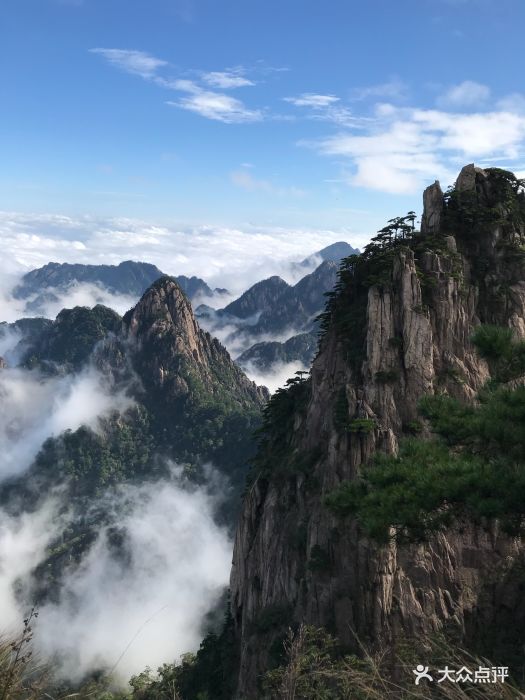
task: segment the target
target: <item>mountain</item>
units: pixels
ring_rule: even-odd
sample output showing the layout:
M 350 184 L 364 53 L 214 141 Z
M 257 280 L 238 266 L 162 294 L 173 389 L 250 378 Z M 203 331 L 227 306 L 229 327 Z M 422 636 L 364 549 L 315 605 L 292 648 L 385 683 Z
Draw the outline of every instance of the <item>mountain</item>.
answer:
M 284 342 L 268 341 L 255 344 L 236 358 L 236 364 L 248 371 L 254 368 L 262 373 L 271 372 L 273 365 L 286 364 L 298 361 L 305 366 L 310 366 L 317 350 L 318 344 L 317 333 L 301 333 Z
M 340 241 L 329 245 L 304 259 L 299 265 L 303 267 L 309 267 L 320 259 L 323 261 L 333 261 L 338 262 L 342 259 L 350 256 L 359 254 L 359 250 L 342 241 Z
M 130 261 L 125 261 L 117 265 L 92 265 L 61 263 L 49 263 L 42 267 L 26 273 L 14 291 L 15 298 L 26 299 L 35 294 L 42 294 L 47 288 L 65 290 L 73 283 L 88 283 L 101 285 L 111 292 L 130 295 L 141 295 L 149 285 L 164 274 L 155 266 L 147 263 Z
M 56 396 L 50 411 L 83 413 L 85 402 L 106 403 L 115 407 L 96 422 L 60 433 L 52 417 L 47 438 L 26 471 L 20 475 L 18 462 L 12 476 L 0 482 L 0 505 L 18 517 L 25 513 L 27 517 L 60 490 L 60 512 L 55 539 L 41 562 L 36 562 L 31 582 L 32 600 L 40 604 L 60 598 L 62 581 L 87 558 L 100 530 L 115 520 L 114 502 L 122 486 L 164 483 L 178 464 L 185 481 L 193 491 L 206 485 L 211 464 L 226 482 L 213 486 L 226 494 L 213 513 L 218 526 L 232 528 L 240 505 L 249 460 L 253 454 L 253 432 L 260 424 L 261 410 L 268 399 L 268 391 L 250 381 L 217 340 L 197 326 L 190 302 L 175 279 L 163 276 L 148 288 L 136 306 L 122 318 L 110 309 L 99 305 L 91 309 L 79 307 L 62 311 L 54 322 L 45 321 L 28 344 L 17 368 L 11 369 L 0 363 L 5 381 L 35 383 L 35 402 L 46 388 Z M 115 557 L 125 557 L 125 533 L 119 531 L 115 522 Z M 75 400 L 65 408 L 59 405 L 78 387 Z M 15 435 L 18 429 L 16 416 L 8 426 Z M 47 434 L 38 432 L 36 439 L 42 441 Z M 41 416 L 43 426 L 49 417 Z
M 189 299 L 193 300 L 199 297 L 212 297 L 215 295 L 228 295 L 228 290 L 221 288 L 216 288 L 212 290 L 205 281 L 195 276 L 189 277 L 182 275 L 180 275 L 175 277 L 180 287 Z
M 238 673 L 236 698 L 262 697 L 261 678 L 283 660 L 278 654 L 288 630 L 303 623 L 330 631 L 347 652 L 392 653 L 400 643 L 418 649 L 437 634 L 476 653 L 519 669 L 519 651 L 524 643 L 525 615 L 522 600 L 524 549 L 509 511 L 498 526 L 491 521 L 505 499 L 523 520 L 521 474 L 524 468 L 522 386 L 508 379 L 525 373 L 524 344 L 510 345 L 513 330 L 516 338 L 525 338 L 525 257 L 524 250 L 525 198 L 515 177 L 505 171 L 464 167 L 453 190 L 445 196 L 437 183 L 426 190 L 422 233 L 404 229 L 375 239 L 359 258 L 344 264 L 322 320 L 322 341 L 309 377 L 296 378 L 271 398 L 237 530 L 231 577 L 231 612 Z M 444 454 L 448 456 L 437 463 L 427 455 Z M 485 430 L 479 444 L 471 437 Z M 436 431 L 446 439 L 436 443 Z
M 236 300 L 227 305 L 220 313 L 240 319 L 247 319 L 252 317 L 265 311 L 270 311 L 275 308 L 277 301 L 291 288 L 284 280 L 277 276 L 273 276 L 253 285 Z
M 29 348 L 36 343 L 43 333 L 52 326 L 52 321 L 44 318 L 23 318 L 12 323 L 0 322 L 0 357 L 6 360 L 8 364 L 17 364 L 20 357 L 25 356 Z
M 107 338 L 109 334 L 118 333 L 121 325 L 121 318 L 116 312 L 102 305 L 97 305 L 92 309 L 85 307 L 76 307 L 72 309 L 64 309 L 58 315 L 55 321 L 42 324 L 40 332 L 33 335 L 31 340 L 26 339 L 27 348 L 24 355 L 24 365 L 30 368 L 40 367 L 52 372 L 55 367 L 61 373 L 77 371 L 88 361 L 97 343 Z
M 21 366 L 40 369 L 48 374 L 78 372 L 91 363 L 106 375 L 109 384 L 126 385 L 137 403 L 147 411 L 151 431 L 158 448 L 171 458 L 195 463 L 210 460 L 242 481 L 242 475 L 234 475 L 240 460 L 231 457 L 236 448 L 244 438 L 246 450 L 251 436 L 249 425 L 269 397 L 267 391 L 251 382 L 231 359 L 226 349 L 206 332 L 200 329 L 194 317 L 191 305 L 175 278 L 163 276 L 150 286 L 136 306 L 121 319 L 116 312 L 98 304 L 93 309 L 78 307 L 64 310 L 35 337 L 21 360 Z M 240 427 L 245 422 L 246 434 Z M 230 430 L 234 433 L 228 441 Z
M 215 310 L 205 306 L 196 307 L 196 315 L 200 323 L 213 334 L 225 328 L 229 331 L 224 343 L 235 346 L 239 341 L 247 348 L 260 341 L 261 336 L 291 336 L 304 332 L 312 332 L 315 328 L 315 319 L 324 306 L 325 296 L 335 285 L 338 263 L 331 261 L 325 261 L 315 270 L 301 279 L 296 285 L 290 285 L 278 277 L 272 277 L 255 284 L 236 300 L 223 309 Z
M 242 471 L 236 475 L 236 469 L 241 467 L 236 450 L 244 456 L 250 448 L 250 421 L 255 421 L 258 412 L 268 398 L 267 391 L 251 382 L 231 359 L 228 353 L 218 340 L 199 328 L 189 301 L 173 278 L 163 277 L 151 286 L 139 303 L 123 319 L 123 339 L 129 347 L 132 367 L 146 389 L 142 400 L 152 417 L 152 424 L 160 449 L 165 445 L 174 458 L 194 461 L 198 457 L 202 460 L 210 460 L 227 471 L 232 478 L 242 481 Z M 237 449 L 244 439 L 243 450 Z
M 81 284 L 95 285 L 112 294 L 118 294 L 139 298 L 152 283 L 165 274 L 155 266 L 144 262 L 125 261 L 117 265 L 93 265 L 58 263 L 51 263 L 26 273 L 13 292 L 14 298 L 27 300 L 26 310 L 31 313 L 43 313 L 49 303 L 59 301 L 60 295 L 68 292 L 71 288 Z M 205 281 L 195 276 L 189 277 L 182 275 L 176 278 L 182 290 L 191 299 L 228 294 L 227 290 L 221 289 L 212 290 Z

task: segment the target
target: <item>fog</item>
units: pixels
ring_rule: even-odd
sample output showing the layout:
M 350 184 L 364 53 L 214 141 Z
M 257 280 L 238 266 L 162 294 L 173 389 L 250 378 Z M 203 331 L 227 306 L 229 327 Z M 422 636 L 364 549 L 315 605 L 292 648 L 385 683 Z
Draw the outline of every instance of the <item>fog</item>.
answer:
M 205 633 L 207 616 L 218 603 L 228 583 L 233 545 L 226 530 L 213 519 L 229 487 L 210 466 L 205 487 L 191 487 L 183 478 L 180 466 L 172 465 L 169 478 L 140 485 L 124 485 L 100 496 L 96 506 L 104 505 L 109 515 L 80 565 L 68 565 L 56 600 L 41 605 L 33 639 L 39 657 L 51 661 L 61 676 L 75 682 L 97 668 L 110 672 L 119 684 L 126 684 L 132 674 L 177 660 L 182 653 L 197 649 Z M 13 235 L 11 253 L 18 251 L 16 260 L 7 261 L 0 287 L 0 320 L 11 321 L 38 313 L 27 308 L 34 299 L 16 300 L 10 294 L 23 272 L 52 260 L 97 263 L 117 263 L 126 257 L 151 261 L 170 274 L 197 274 L 213 286 L 227 287 L 233 294 L 201 299 L 210 306 L 224 306 L 258 280 L 277 273 L 292 284 L 312 270 L 293 264 L 306 256 L 299 234 L 253 234 L 231 231 L 221 239 L 216 232 L 202 231 L 195 237 L 180 233 L 179 240 L 192 245 L 175 245 L 165 229 L 143 232 L 141 249 L 123 252 L 127 240 L 137 234 L 138 225 L 127 223 L 128 232 L 116 234 L 120 247 L 114 247 L 99 231 L 84 235 L 82 246 L 67 236 L 61 241 L 59 228 L 48 234 L 55 243 L 40 246 L 34 234 L 26 251 L 26 236 Z M 11 330 L 0 337 L 0 356 L 7 360 L 9 367 L 0 371 L 0 482 L 11 477 L 24 477 L 46 439 L 85 425 L 96 431 L 103 430 L 101 419 L 114 411 L 123 413 L 134 404 L 124 391 L 116 392 L 92 366 L 77 374 L 51 377 L 15 366 L 20 333 Z M 0 633 L 17 633 L 31 604 L 32 578 L 36 567 L 47 560 L 50 549 L 80 514 L 68 510 L 66 483 L 61 491 L 43 494 L 35 511 L 15 513 L 15 508 L 0 507 Z M 103 303 L 122 314 L 138 301 L 132 297 L 114 294 L 95 284 L 74 284 L 67 292 L 48 288 L 42 315 L 54 319 L 61 309 Z M 216 324 L 212 330 L 224 343 L 234 357 L 254 343 L 269 340 L 283 341 L 296 333 L 292 327 L 284 334 L 252 337 L 248 329 Z M 274 391 L 304 366 L 299 362 L 275 365 L 267 374 L 249 366 L 248 376 Z M 168 255 L 149 256 L 156 249 L 153 239 L 168 243 Z M 92 246 L 104 240 L 102 260 L 92 256 Z M 324 234 L 309 244 L 318 248 L 332 241 Z M 26 230 L 42 222 L 37 219 L 24 225 Z M 282 242 L 278 254 L 272 254 L 277 241 Z M 81 516 L 88 519 L 93 516 L 89 511 Z M 196 250 L 202 256 L 189 258 Z M 68 232 L 76 230 L 73 222 Z
M 3 269 L 19 275 L 52 261 L 61 262 L 99 264 L 115 264 L 131 259 L 155 264 L 164 272 L 171 275 L 195 275 L 204 279 L 210 286 L 227 288 L 234 296 L 238 296 L 255 282 L 278 274 L 291 284 L 315 268 L 315 261 L 308 267 L 299 267 L 294 264 L 335 241 L 345 240 L 355 246 L 362 247 L 370 236 L 346 229 L 306 229 L 270 227 L 256 227 L 248 223 L 241 228 L 208 225 L 196 226 L 181 225 L 170 222 L 159 223 L 127 218 L 68 217 L 59 215 L 0 212 L 0 233 L 5 261 L 1 262 Z
M 57 603 L 42 605 L 35 627 L 35 646 L 41 658 L 53 661 L 60 674 L 74 682 L 96 668 L 111 670 L 122 684 L 148 665 L 154 668 L 163 663 L 177 660 L 181 653 L 197 649 L 202 638 L 204 618 L 219 599 L 228 581 L 232 547 L 227 531 L 213 522 L 216 509 L 229 489 L 210 466 L 205 487 L 193 487 L 184 481 L 180 468 L 172 465 L 169 479 L 141 485 L 125 485 L 97 499 L 97 508 L 103 506 L 110 516 L 78 568 L 67 568 Z M 97 370 L 88 369 L 78 375 L 48 378 L 24 369 L 3 369 L 0 374 L 0 481 L 27 471 L 46 438 L 83 425 L 99 430 L 101 417 L 113 411 L 124 412 L 133 402 L 123 393 L 113 393 Z M 90 519 L 91 513 L 63 513 L 68 501 L 56 493 L 44 495 L 37 510 L 14 515 L 12 510 L 0 509 L 0 604 L 2 632 L 15 632 L 31 604 L 31 572 L 50 553 L 48 549 L 67 523 L 78 517 Z M 115 527 L 120 545 L 115 545 Z M 57 515 L 60 502 L 62 515 Z
M 122 685 L 148 665 L 155 669 L 163 663 L 177 661 L 182 653 L 197 649 L 204 633 L 206 615 L 218 601 L 228 582 L 232 545 L 226 530 L 216 525 L 213 518 L 215 510 L 227 489 L 210 471 L 209 488 L 192 488 L 182 479 L 180 467 L 172 466 L 171 478 L 138 486 L 125 485 L 101 498 L 97 505 L 105 504 L 110 514 L 109 523 L 101 529 L 95 542 L 78 567 L 68 569 L 61 587 L 58 603 L 41 605 L 36 623 L 34 644 L 39 657 L 50 661 L 59 677 L 78 682 L 89 672 L 103 669 Z M 49 546 L 66 522 L 74 520 L 72 512 L 57 519 L 58 496 L 50 495 L 35 512 L 14 517 L 0 510 L 0 604 L 3 632 L 14 632 L 20 628 L 29 606 L 27 599 L 33 569 L 44 560 Z
M 117 294 L 98 284 L 82 282 L 72 284 L 65 290 L 49 287 L 42 291 L 49 298 L 38 300 L 38 307 L 35 311 L 31 311 L 31 303 L 35 297 L 27 298 L 25 306 L 25 314 L 29 316 L 39 315 L 54 319 L 62 309 L 78 306 L 85 306 L 92 307 L 98 304 L 102 304 L 111 308 L 121 315 L 123 315 L 138 302 L 139 297 L 131 295 Z
M 22 602 L 30 598 L 30 575 L 35 566 L 44 558 L 48 546 L 60 531 L 61 523 L 58 517 L 58 506 L 59 500 L 57 495 L 50 495 L 36 512 L 23 514 L 15 517 L 0 508 L 0 587 L 1 635 L 15 636 L 20 632 L 22 618 L 27 614 L 30 604 L 26 605 Z
M 67 429 L 75 430 L 84 424 L 97 431 L 100 418 L 115 410 L 122 412 L 132 405 L 132 400 L 122 392 L 112 393 L 106 380 L 96 370 L 89 368 L 79 374 L 57 377 L 43 377 L 39 372 L 12 368 L 0 370 L 0 442 L 2 449 L 0 456 L 0 480 L 23 473 L 31 464 L 47 437 L 57 436 Z
M 256 343 L 267 342 L 284 342 L 294 336 L 305 331 L 291 326 L 278 333 L 254 333 L 252 329 L 257 323 L 261 314 L 257 313 L 250 317 L 241 319 L 231 316 L 220 316 L 211 312 L 206 315 L 197 315 L 199 326 L 218 339 L 226 348 L 233 358 L 237 357 Z
M 41 653 L 57 657 L 61 674 L 72 680 L 79 680 L 91 669 L 106 668 L 122 683 L 148 666 L 154 669 L 164 662 L 179 660 L 181 653 L 197 649 L 204 633 L 203 624 L 205 616 L 216 603 L 228 582 L 231 560 L 232 544 L 225 530 L 215 524 L 212 516 L 222 492 L 210 493 L 210 489 L 191 489 L 183 483 L 179 469 L 174 467 L 171 479 L 139 486 L 122 486 L 111 499 L 110 510 L 121 539 L 119 548 L 112 541 L 112 526 L 104 527 L 83 563 L 66 577 L 59 604 L 42 606 L 37 628 L 36 644 Z
M 279 362 L 275 363 L 266 371 L 262 371 L 256 367 L 254 363 L 250 362 L 243 365 L 243 369 L 249 378 L 258 384 L 263 384 L 273 393 L 279 388 L 284 387 L 288 379 L 294 376 L 297 371 L 306 371 L 310 368 L 300 361 L 294 361 L 289 363 L 283 363 Z

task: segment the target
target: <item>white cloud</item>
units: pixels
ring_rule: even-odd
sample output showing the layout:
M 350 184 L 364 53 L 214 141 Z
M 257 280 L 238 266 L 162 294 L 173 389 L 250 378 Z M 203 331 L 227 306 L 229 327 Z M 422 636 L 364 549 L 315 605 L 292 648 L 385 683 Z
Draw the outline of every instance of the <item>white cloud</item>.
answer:
M 491 92 L 488 86 L 472 81 L 468 80 L 450 87 L 444 94 L 439 97 L 437 102 L 440 107 L 461 108 L 477 107 L 485 102 L 489 99 Z
M 101 55 L 112 64 L 129 73 L 137 75 L 147 79 L 152 78 L 161 67 L 168 65 L 166 61 L 157 58 L 143 51 L 101 48 L 93 48 L 89 52 Z
M 165 273 L 175 275 L 196 275 L 203 278 L 213 287 L 225 287 L 236 293 L 241 292 L 256 281 L 275 274 L 287 274 L 289 262 L 299 260 L 337 240 L 345 240 L 358 247 L 368 239 L 368 234 L 352 235 L 349 230 L 302 228 L 259 227 L 247 224 L 240 228 L 208 225 L 188 226 L 122 218 L 102 219 L 91 217 L 76 218 L 43 214 L 26 214 L 0 211 L 0 237 L 2 241 L 1 288 L 4 284 L 4 270 L 20 274 L 27 270 L 42 266 L 50 261 L 93 264 L 116 264 L 130 259 L 153 263 Z M 0 293 L 0 321 L 19 317 L 17 304 L 5 293 L 3 301 Z M 15 284 L 16 278 L 13 274 L 9 280 L 9 287 Z
M 264 385 L 273 393 L 279 388 L 284 387 L 288 379 L 294 377 L 297 371 L 308 371 L 309 368 L 300 361 L 295 361 L 287 363 L 278 362 L 271 366 L 267 371 L 263 372 L 252 363 L 243 364 L 243 369 L 250 379 L 260 385 Z
M 258 179 L 256 178 L 244 169 L 240 169 L 231 173 L 230 177 L 233 183 L 237 186 L 250 192 L 261 191 L 270 193 L 274 191 L 274 189 L 271 183 L 265 180 Z
M 256 178 L 250 172 L 243 168 L 239 170 L 233 171 L 230 175 L 232 182 L 238 187 L 247 191 L 254 192 L 263 192 L 283 197 L 303 197 L 307 194 L 302 189 L 295 187 L 279 187 L 268 181 Z
M 85 674 L 98 668 L 113 669 L 112 676 L 125 685 L 132 675 L 178 659 L 182 653 L 197 649 L 202 638 L 205 616 L 217 602 L 228 583 L 231 563 L 232 544 L 225 529 L 214 523 L 214 512 L 225 491 L 225 484 L 210 470 L 207 477 L 208 488 L 190 488 L 182 481 L 180 468 L 174 468 L 171 480 L 136 486 L 123 486 L 112 496 L 105 498 L 111 512 L 110 523 L 99 531 L 97 540 L 77 568 L 71 568 L 61 589 L 58 602 L 42 605 L 35 629 L 35 643 L 42 656 L 58 655 L 62 674 L 72 680 L 80 680 Z M 117 526 L 122 537 L 121 556 L 117 556 L 111 542 L 111 530 Z
M 512 93 L 497 101 L 497 108 L 500 110 L 521 115 L 525 114 L 525 95 L 521 93 Z
M 222 343 L 234 359 L 238 357 L 256 343 L 265 342 L 283 342 L 305 331 L 291 326 L 278 333 L 253 333 L 251 327 L 256 324 L 260 316 L 260 312 L 256 312 L 252 317 L 241 319 L 219 316 L 212 314 L 206 317 L 197 315 L 199 325 Z M 258 370 L 254 366 L 250 366 L 255 376 Z M 293 272 L 289 271 L 289 276 L 293 277 Z M 263 376 L 260 370 L 258 375 Z M 248 371 L 249 377 L 253 376 Z M 306 274 L 311 270 L 307 269 Z M 261 383 L 266 384 L 262 379 Z
M 227 123 L 241 123 L 261 121 L 264 114 L 259 110 L 252 110 L 247 108 L 242 101 L 225 94 L 201 89 L 190 81 L 184 81 L 187 85 L 183 88 L 183 81 L 176 81 L 181 89 L 185 89 L 190 93 L 190 97 L 183 97 L 177 101 L 167 101 L 168 105 L 194 112 L 206 118 Z
M 97 670 L 113 670 L 112 678 L 125 686 L 131 675 L 177 660 L 182 653 L 197 649 L 204 633 L 205 616 L 218 602 L 228 582 L 231 564 L 232 543 L 225 529 L 214 522 L 214 513 L 229 489 L 224 481 L 211 467 L 207 470 L 207 487 L 190 487 L 182 477 L 180 468 L 172 467 L 171 478 L 141 485 L 127 485 L 98 498 L 97 509 L 104 507 L 107 517 L 97 534 L 97 539 L 79 564 L 71 562 L 57 588 L 57 597 L 39 606 L 39 616 L 33 625 L 35 650 L 42 661 L 52 660 L 55 672 L 72 681 L 80 681 L 84 675 Z M 2 612 L 2 631 L 16 633 L 20 628 L 30 600 L 31 574 L 49 553 L 48 548 L 74 518 L 74 513 L 60 514 L 60 493 L 55 493 L 44 499 L 36 511 L 14 516 L 0 509 L 0 608 Z M 118 552 L 110 537 L 116 527 L 121 540 Z M 88 521 L 91 515 L 88 510 L 82 517 Z
M 176 101 L 167 101 L 166 104 L 187 110 L 209 119 L 229 124 L 261 121 L 264 113 L 258 109 L 249 109 L 239 100 L 223 93 L 203 88 L 193 80 L 182 78 L 167 78 L 159 74 L 159 70 L 169 65 L 167 61 L 155 57 L 143 51 L 101 48 L 96 48 L 89 51 L 103 56 L 110 63 L 127 72 L 141 77 L 163 88 L 189 93 L 190 97 L 182 97 Z M 203 82 L 214 87 L 227 89 L 256 84 L 242 76 L 242 68 L 229 71 L 214 71 L 200 74 Z
M 215 71 L 203 74 L 202 79 L 210 86 L 224 89 L 235 88 L 255 85 L 254 82 L 244 77 L 240 71 Z
M 59 514 L 59 502 L 58 493 L 47 499 L 38 510 L 15 516 L 0 509 L 0 607 L 2 611 L 2 634 L 11 635 L 18 635 L 21 627 L 21 622 L 27 613 L 27 609 L 21 609 L 20 598 L 25 599 L 29 585 L 29 576 L 38 563 L 44 559 L 48 547 L 60 531 L 63 521 Z
M 310 93 L 304 93 L 296 97 L 285 97 L 283 100 L 297 106 L 319 108 L 328 106 L 337 102 L 341 99 L 334 95 L 329 95 Z
M 97 431 L 100 417 L 115 411 L 123 412 L 132 405 L 132 401 L 121 393 L 111 394 L 111 386 L 93 369 L 84 370 L 80 375 L 42 378 L 38 373 L 17 369 L 5 369 L 0 372 L 0 434 L 2 449 L 0 460 L 0 481 L 15 474 L 21 474 L 29 467 L 46 439 L 51 436 L 57 436 L 67 429 L 75 430 L 84 424 Z
M 512 162 L 518 155 L 525 136 L 525 116 L 503 111 L 485 113 L 459 114 L 435 110 L 409 109 L 400 109 L 384 104 L 376 112 L 378 120 L 370 123 L 365 133 L 356 135 L 352 133 L 340 133 L 317 141 L 303 143 L 326 155 L 348 158 L 355 170 L 349 179 L 350 184 L 397 194 L 417 194 L 427 182 L 439 178 L 447 184 L 452 182 L 460 166 L 467 160 L 497 157 Z
M 336 124 L 344 127 L 361 128 L 363 123 L 370 121 L 367 117 L 355 116 L 349 108 L 340 103 L 340 98 L 334 95 L 327 94 L 304 93 L 298 96 L 282 98 L 284 101 L 298 107 L 307 108 L 306 114 L 308 118 L 319 121 L 324 121 Z
M 437 148 L 454 152 L 466 157 L 479 157 L 498 153 L 505 157 L 512 159 L 517 157 L 518 148 L 525 136 L 525 117 L 507 112 L 497 112 L 470 114 L 449 114 L 442 112 L 429 110 L 416 110 L 413 114 L 414 121 L 422 125 L 424 133 L 434 134 L 438 140 Z

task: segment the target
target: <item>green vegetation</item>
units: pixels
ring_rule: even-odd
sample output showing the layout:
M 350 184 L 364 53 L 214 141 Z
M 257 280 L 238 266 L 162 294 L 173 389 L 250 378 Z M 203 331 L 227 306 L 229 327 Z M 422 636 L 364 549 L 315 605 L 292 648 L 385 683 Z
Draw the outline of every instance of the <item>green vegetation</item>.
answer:
M 374 654 L 361 645 L 361 656 L 345 654 L 338 641 L 323 629 L 302 625 L 295 631 L 290 629 L 284 641 L 284 662 L 280 667 L 265 673 L 263 700 L 384 700 L 388 698 L 395 700 L 423 699 L 462 700 L 469 698 L 476 700 L 518 700 L 525 697 L 512 682 L 483 685 L 479 684 L 451 682 L 414 684 L 414 667 L 423 662 L 438 679 L 437 669 L 448 667 L 452 669 L 487 667 L 493 665 L 485 659 L 478 659 L 454 647 L 443 637 L 419 640 L 418 644 L 399 644 L 384 654 Z
M 70 486 L 71 497 L 94 497 L 108 486 L 138 477 L 151 476 L 153 456 L 153 441 L 150 429 L 150 419 L 145 409 L 138 405 L 127 411 L 124 417 L 116 413 L 103 422 L 103 431 L 96 432 L 84 426 L 74 431 L 67 430 L 60 437 L 47 439 L 38 456 L 33 470 L 42 477 L 47 476 L 62 483 L 67 479 Z
M 399 540 L 423 540 L 432 533 L 463 519 L 482 524 L 498 518 L 503 529 L 512 534 L 522 533 L 525 520 L 525 385 L 501 383 L 525 375 L 525 342 L 515 340 L 510 329 L 482 325 L 474 332 L 473 341 L 481 355 L 489 361 L 493 369 L 493 380 L 480 392 L 478 405 L 468 405 L 446 395 L 427 396 L 421 402 L 421 411 L 439 438 L 429 441 L 413 438 L 403 441 L 398 456 L 378 454 L 359 480 L 345 483 L 327 498 L 327 505 L 341 516 L 354 515 L 369 535 L 383 543 L 393 534 Z
M 154 672 L 148 668 L 130 679 L 128 687 L 117 691 L 111 677 L 99 673 L 79 687 L 68 686 L 56 679 L 53 664 L 45 664 L 34 658 L 32 625 L 39 614 L 33 609 L 24 623 L 21 634 L 13 639 L 0 639 L 0 700 L 67 700 L 74 697 L 80 700 L 232 700 L 236 680 L 237 650 L 233 633 L 233 622 L 228 608 L 221 630 L 217 633 L 209 632 L 195 654 L 184 654 L 179 663 L 165 664 Z
M 57 363 L 69 370 L 78 370 L 83 366 L 91 354 L 96 344 L 111 333 L 117 331 L 121 323 L 121 318 L 116 312 L 102 305 L 97 305 L 92 309 L 85 307 L 76 307 L 72 309 L 65 309 L 60 312 L 54 324 L 40 335 L 24 361 L 29 368 L 40 367 L 48 368 L 50 363 Z
M 376 426 L 376 422 L 371 419 L 361 418 L 352 420 L 349 425 L 349 432 L 354 433 L 361 433 L 365 434 L 370 433 L 374 430 Z
M 399 372 L 396 370 L 389 369 L 391 370 L 382 370 L 375 373 L 375 378 L 376 382 L 383 384 L 392 383 L 396 382 L 399 378 Z
M 479 236 L 480 232 L 491 230 L 499 226 L 518 232 L 525 222 L 525 195 L 523 191 L 525 180 L 518 179 L 512 172 L 497 168 L 489 168 L 484 170 L 488 177 L 486 186 L 482 195 L 477 189 L 461 191 L 451 188 L 445 193 L 445 209 L 442 226 L 444 231 L 469 237 Z
M 289 629 L 277 644 L 279 648 L 273 655 L 278 661 L 275 667 L 265 673 L 258 696 L 263 700 L 407 700 L 439 699 L 444 700 L 521 700 L 525 696 L 510 678 L 504 683 L 477 684 L 469 683 L 422 683 L 415 687 L 413 669 L 422 661 L 436 678 L 440 678 L 438 670 L 448 667 L 453 671 L 465 667 L 472 669 L 496 666 L 491 661 L 471 655 L 458 648 L 443 635 L 398 644 L 381 654 L 370 651 L 357 640 L 359 655 L 349 654 L 335 638 L 322 628 L 302 625 Z M 237 656 L 231 617 L 226 618 L 221 633 L 207 635 L 196 654 L 184 654 L 178 663 L 164 664 L 155 672 L 148 668 L 131 678 L 127 687 L 116 691 L 110 677 L 99 676 L 78 687 L 69 687 L 55 683 L 53 666 L 36 662 L 33 657 L 31 627 L 36 616 L 32 611 L 19 637 L 11 640 L 0 640 L 0 700 L 67 700 L 72 697 L 81 700 L 231 700 L 235 693 Z
M 329 571 L 331 567 L 330 555 L 328 551 L 317 544 L 315 544 L 310 551 L 310 556 L 308 562 L 308 567 L 311 571 L 324 572 Z
M 258 451 L 252 462 L 251 480 L 261 476 L 266 477 L 270 474 L 285 476 L 298 471 L 302 471 L 309 461 L 305 465 L 305 455 L 293 454 L 292 438 L 294 421 L 297 417 L 305 414 L 310 383 L 305 371 L 296 372 L 296 376 L 288 380 L 284 388 L 280 388 L 273 394 L 263 410 L 263 418 L 262 425 L 257 432 L 258 442 Z

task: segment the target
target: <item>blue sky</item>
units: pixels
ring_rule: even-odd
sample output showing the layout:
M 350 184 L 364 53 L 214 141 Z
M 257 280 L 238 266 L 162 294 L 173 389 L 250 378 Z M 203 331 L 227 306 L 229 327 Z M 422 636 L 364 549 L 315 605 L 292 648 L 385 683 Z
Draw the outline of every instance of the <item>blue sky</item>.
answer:
M 390 217 L 420 206 L 422 187 L 437 178 L 448 185 L 462 164 L 473 161 L 525 171 L 525 103 L 520 56 L 525 13 L 523 0 L 372 0 L 363 1 L 255 0 L 3 0 L 0 15 L 0 209 L 11 212 L 76 217 L 119 217 L 193 225 L 340 230 L 359 241 Z

